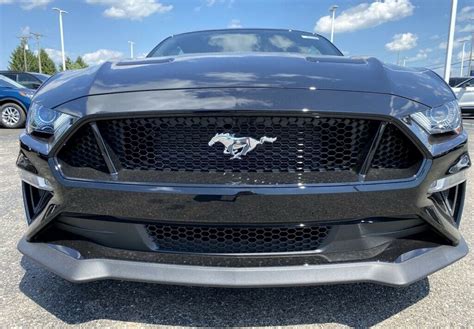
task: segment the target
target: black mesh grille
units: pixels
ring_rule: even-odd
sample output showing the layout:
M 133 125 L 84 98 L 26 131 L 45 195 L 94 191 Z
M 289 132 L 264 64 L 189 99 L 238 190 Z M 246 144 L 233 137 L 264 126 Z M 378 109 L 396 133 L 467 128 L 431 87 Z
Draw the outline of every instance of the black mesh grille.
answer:
M 381 121 L 363 119 L 304 116 L 259 116 L 250 114 L 239 116 L 179 116 L 113 119 L 97 121 L 98 128 L 110 152 L 112 159 L 119 171 L 118 180 L 131 181 L 195 184 L 278 184 L 350 182 L 358 181 L 358 173 Z M 371 181 L 412 177 L 417 172 L 423 156 L 412 142 L 394 125 L 389 124 L 386 128 L 367 177 Z M 67 165 L 62 168 L 67 177 L 102 179 L 86 168 L 107 173 L 107 168 L 90 125 L 85 125 L 76 132 L 59 153 L 58 159 Z M 228 133 L 240 137 L 250 137 L 258 140 L 264 136 L 277 139 L 272 143 L 268 142 L 260 144 L 240 159 L 231 159 L 231 154 L 224 154 L 224 145 L 218 142 L 211 146 L 207 143 L 218 133 Z
M 155 245 L 157 250 L 175 252 L 212 253 L 261 253 L 284 252 L 292 252 L 316 250 L 330 233 L 330 226 L 280 227 L 248 227 L 196 226 L 160 224 L 154 224 L 152 225 L 145 225 L 146 230 Z
M 59 156 L 65 163 L 73 167 L 79 167 L 95 169 L 103 172 L 107 172 L 107 167 L 96 140 L 94 133 L 89 125 L 85 125 L 77 132 L 73 136 L 60 151 Z
M 422 158 L 421 154 L 401 131 L 392 125 L 388 125 L 382 137 L 382 139 L 372 162 L 372 168 L 379 169 L 404 169 L 409 168 L 420 162 Z
M 100 122 L 99 127 L 104 138 L 116 154 L 123 168 L 134 170 L 221 172 L 291 172 L 341 171 L 354 169 L 360 162 L 363 152 L 373 132 L 374 124 L 368 120 L 332 118 L 294 117 L 244 117 L 173 117 L 113 120 Z M 238 137 L 252 137 L 258 140 L 264 136 L 278 138 L 275 142 L 258 145 L 255 149 L 240 160 L 231 160 L 229 155 L 223 155 L 224 146 L 218 142 L 211 147 L 207 144 L 216 133 L 231 133 Z

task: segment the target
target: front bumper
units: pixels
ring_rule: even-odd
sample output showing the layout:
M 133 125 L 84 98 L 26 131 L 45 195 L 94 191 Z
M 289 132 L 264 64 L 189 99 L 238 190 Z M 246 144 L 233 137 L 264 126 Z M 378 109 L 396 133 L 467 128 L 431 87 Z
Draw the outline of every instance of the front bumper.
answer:
M 462 258 L 468 253 L 467 243 L 463 240 L 456 246 L 441 246 L 434 248 L 415 250 L 403 255 L 394 263 L 372 262 L 348 263 L 321 265 L 286 266 L 272 267 L 250 267 L 242 268 L 199 266 L 176 265 L 106 259 L 78 259 L 69 255 L 59 247 L 42 243 L 29 243 L 24 237 L 19 243 L 18 248 L 22 253 L 61 277 L 72 282 L 85 282 L 108 279 L 126 280 L 169 284 L 226 287 L 265 287 L 311 285 L 362 282 L 369 282 L 393 286 L 406 286 L 441 269 Z
M 18 247 L 21 252 L 69 281 L 81 282 L 102 279 L 118 279 L 178 284 L 242 287 L 300 285 L 365 281 L 393 285 L 407 285 L 426 276 L 463 257 L 467 252 L 467 247 L 458 229 L 460 223 L 465 190 L 464 178 L 455 181 L 447 173 L 468 150 L 466 133 L 435 139 L 425 134 L 415 126 L 404 128 L 424 153 L 424 159 L 418 174 L 403 180 L 303 185 L 226 185 L 178 184 L 69 179 L 62 176 L 52 150 L 28 135 L 21 135 L 21 151 L 36 171 L 35 176 L 24 175 L 24 183 L 46 191 L 37 201 L 39 212 L 26 204 L 29 227 Z M 172 225 L 219 226 L 227 227 L 264 225 L 279 226 L 333 226 L 330 236 L 318 249 L 304 252 L 259 254 L 201 254 L 164 252 L 146 238 L 143 227 L 163 223 Z M 455 208 L 450 215 L 440 206 L 445 200 L 440 193 L 444 188 L 457 188 L 447 198 L 453 197 Z M 25 200 L 33 199 L 32 193 L 25 189 Z M 361 108 L 367 108 L 367 98 L 359 101 Z M 28 170 L 29 164 L 22 164 L 22 170 Z M 76 241 L 92 241 L 93 245 Z M 434 186 L 441 191 L 430 192 Z M 303 108 L 307 106 L 291 106 L 290 108 Z M 331 107 L 335 98 L 330 98 Z
M 84 282 L 106 279 L 112 279 L 175 284 L 230 287 L 260 287 L 309 285 L 356 282 L 371 282 L 394 286 L 408 285 L 458 260 L 467 254 L 468 248 L 458 230 L 462 208 L 461 203 L 454 223 L 437 216 L 432 199 L 425 197 L 434 180 L 467 151 L 464 145 L 430 162 L 423 175 L 410 182 L 349 186 L 315 187 L 304 189 L 286 189 L 256 188 L 248 193 L 240 193 L 234 189 L 189 188 L 179 187 L 166 189 L 149 186 L 76 182 L 72 185 L 61 185 L 49 172 L 48 181 L 55 193 L 44 210 L 30 225 L 18 248 L 23 254 L 65 279 L 74 282 Z M 208 255 L 207 259 L 167 256 L 156 260 L 136 256 L 140 254 L 161 254 L 142 241 L 135 228 L 143 224 L 155 223 L 160 216 L 190 223 L 186 218 L 197 218 L 197 223 L 211 224 L 219 217 L 222 223 L 246 225 L 258 219 L 260 223 L 298 223 L 318 216 L 323 224 L 334 224 L 336 217 L 344 227 L 327 247 L 305 258 L 298 254 L 266 255 L 216 255 Z M 73 240 L 78 238 L 95 241 L 100 246 L 77 248 L 60 240 Z M 35 157 L 28 149 L 22 149 L 42 172 L 48 167 L 46 160 Z M 421 235 L 436 237 L 427 242 L 410 244 Z M 101 245 L 119 253 L 93 252 L 94 249 L 102 249 Z M 30 180 L 31 183 L 44 188 L 44 181 Z M 459 197 L 464 200 L 464 183 Z M 397 245 L 401 241 L 408 241 L 405 245 Z M 327 207 L 313 207 L 322 203 Z M 320 261 L 321 253 L 327 259 Z

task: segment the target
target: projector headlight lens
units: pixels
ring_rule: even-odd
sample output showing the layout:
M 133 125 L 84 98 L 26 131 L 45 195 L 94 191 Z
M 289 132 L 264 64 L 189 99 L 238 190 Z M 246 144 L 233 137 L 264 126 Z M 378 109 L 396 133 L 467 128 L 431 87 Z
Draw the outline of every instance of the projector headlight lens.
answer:
M 37 103 L 32 103 L 28 112 L 28 117 L 26 127 L 27 134 L 38 134 L 45 137 L 52 136 L 56 138 L 63 134 L 71 125 L 75 121 L 76 117 L 47 108 Z
M 459 133 L 462 129 L 462 118 L 460 109 L 457 101 L 451 101 L 439 107 L 433 108 L 426 111 L 415 113 L 411 115 L 411 118 L 430 134 L 441 134 L 451 132 Z

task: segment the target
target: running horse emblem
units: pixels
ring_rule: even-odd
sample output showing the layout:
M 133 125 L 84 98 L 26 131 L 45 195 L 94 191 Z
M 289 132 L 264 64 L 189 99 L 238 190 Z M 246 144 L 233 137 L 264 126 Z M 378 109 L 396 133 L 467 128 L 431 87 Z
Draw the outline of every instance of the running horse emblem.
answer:
M 257 145 L 267 142 L 272 143 L 278 139 L 276 138 L 265 137 L 267 136 L 262 137 L 258 140 L 250 137 L 235 137 L 234 134 L 224 133 L 218 133 L 209 141 L 208 145 L 212 147 L 215 143 L 219 142 L 223 144 L 225 148 L 223 153 L 232 155 L 231 159 L 241 159 L 242 156 L 244 156 L 251 151 L 256 148 Z

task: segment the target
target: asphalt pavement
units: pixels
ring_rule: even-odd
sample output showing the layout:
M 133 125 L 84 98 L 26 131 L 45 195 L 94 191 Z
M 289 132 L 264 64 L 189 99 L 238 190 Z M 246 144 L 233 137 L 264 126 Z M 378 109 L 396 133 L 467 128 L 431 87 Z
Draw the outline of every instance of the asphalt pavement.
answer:
M 169 326 L 308 326 L 341 326 L 362 327 L 378 325 L 384 327 L 474 327 L 474 257 L 472 252 L 459 262 L 406 288 L 393 288 L 369 284 L 358 284 L 289 288 L 245 289 L 232 289 L 168 286 L 152 284 L 114 281 L 105 281 L 76 285 L 65 281 L 25 258 L 15 248 L 26 227 L 21 199 L 20 182 L 15 164 L 18 148 L 17 137 L 20 131 L 0 129 L 0 210 L 0 327 L 60 327 L 78 325 L 85 327 L 96 326 L 114 327 L 118 326 L 137 327 L 162 325 Z M 461 228 L 464 236 L 471 248 L 474 240 L 474 188 L 469 184 Z M 474 120 L 464 125 L 474 138 Z M 470 181 L 474 181 L 474 169 L 469 172 Z M 474 142 L 470 148 L 472 154 Z

